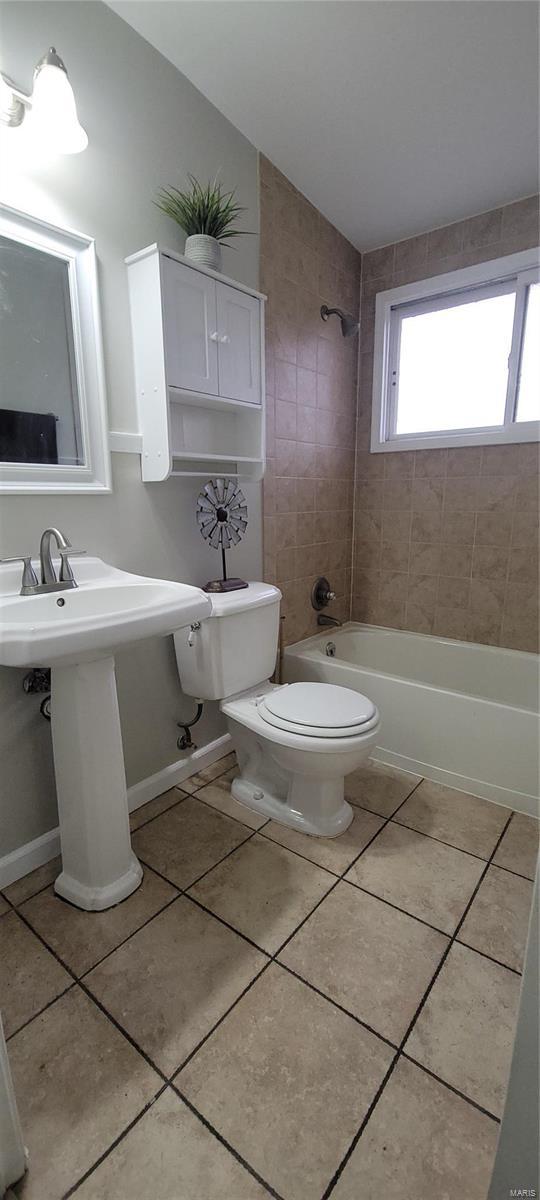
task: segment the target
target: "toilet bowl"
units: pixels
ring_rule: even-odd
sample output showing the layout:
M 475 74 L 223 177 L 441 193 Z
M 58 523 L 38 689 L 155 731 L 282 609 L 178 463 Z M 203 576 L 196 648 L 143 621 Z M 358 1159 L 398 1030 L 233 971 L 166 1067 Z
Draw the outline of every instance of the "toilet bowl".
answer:
M 375 744 L 379 727 L 379 715 L 373 702 L 349 688 L 320 683 L 271 684 L 268 677 L 273 671 L 277 650 L 280 592 L 270 585 L 251 582 L 246 590 L 212 596 L 212 614 L 189 634 L 184 630 L 173 635 L 181 683 L 184 692 L 199 699 L 218 699 L 226 720 L 239 763 L 239 775 L 232 781 L 232 795 L 241 803 L 267 817 L 314 836 L 336 837 L 350 825 L 354 813 L 344 797 L 344 777 L 366 761 Z
M 240 774 L 232 783 L 232 794 L 240 802 L 270 818 L 314 836 L 336 837 L 352 822 L 353 810 L 344 798 L 344 778 L 366 759 L 374 746 L 379 725 L 378 711 L 368 700 L 349 689 L 318 683 L 300 683 L 276 687 L 268 684 L 243 696 L 221 704 L 237 752 Z M 343 717 L 347 705 L 351 718 L 355 708 L 364 710 L 346 725 L 337 724 L 339 708 Z

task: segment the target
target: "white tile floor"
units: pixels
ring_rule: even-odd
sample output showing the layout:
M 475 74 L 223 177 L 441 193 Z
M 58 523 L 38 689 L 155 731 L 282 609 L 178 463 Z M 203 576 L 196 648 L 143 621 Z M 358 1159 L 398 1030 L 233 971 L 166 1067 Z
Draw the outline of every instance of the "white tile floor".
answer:
M 333 841 L 309 838 L 252 814 L 229 795 L 234 763 L 230 756 L 177 789 L 172 789 L 132 815 L 134 848 L 146 866 L 142 887 L 120 906 L 102 914 L 83 913 L 55 897 L 51 884 L 59 867 L 52 863 L 6 889 L 0 900 L 0 1002 L 30 1160 L 29 1174 L 13 1189 L 22 1200 L 259 1200 L 268 1195 L 287 1200 L 486 1200 L 511 1052 L 537 848 L 537 822 L 488 803 L 372 763 L 347 779 L 347 793 L 356 813 L 348 833 Z

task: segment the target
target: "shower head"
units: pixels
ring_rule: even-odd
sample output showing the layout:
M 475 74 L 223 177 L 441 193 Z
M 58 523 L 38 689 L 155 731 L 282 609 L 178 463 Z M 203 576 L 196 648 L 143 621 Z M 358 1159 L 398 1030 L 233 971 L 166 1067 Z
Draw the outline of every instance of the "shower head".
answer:
M 330 315 L 336 315 L 340 318 L 342 334 L 344 338 L 348 338 L 357 334 L 359 330 L 359 322 L 350 314 L 338 308 L 330 308 L 326 305 L 322 305 L 320 311 L 321 318 L 326 322 Z

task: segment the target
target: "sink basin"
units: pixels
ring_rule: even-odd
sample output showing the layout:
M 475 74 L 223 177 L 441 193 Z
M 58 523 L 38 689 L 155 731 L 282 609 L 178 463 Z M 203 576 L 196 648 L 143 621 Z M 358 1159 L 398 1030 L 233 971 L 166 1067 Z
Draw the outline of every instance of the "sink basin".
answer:
M 69 665 L 112 654 L 123 645 L 143 638 L 165 635 L 209 615 L 211 608 L 210 598 L 198 588 L 180 583 L 137 576 L 110 566 L 98 558 L 84 558 L 74 562 L 78 589 L 20 597 L 21 566 L 14 564 L 0 565 L 0 665 L 19 667 Z M 33 563 L 35 568 L 39 573 L 39 563 Z
M 51 724 L 63 868 L 55 883 L 55 892 L 73 904 L 85 910 L 103 910 L 122 901 L 139 886 L 144 872 L 131 847 L 122 740 L 116 687 L 114 653 L 120 647 L 148 637 L 164 636 L 209 616 L 212 602 L 199 588 L 171 581 L 141 577 L 109 566 L 100 559 L 89 557 L 75 562 L 76 589 L 20 597 L 21 567 L 17 564 L 0 564 L 0 665 L 14 667 L 51 667 Z

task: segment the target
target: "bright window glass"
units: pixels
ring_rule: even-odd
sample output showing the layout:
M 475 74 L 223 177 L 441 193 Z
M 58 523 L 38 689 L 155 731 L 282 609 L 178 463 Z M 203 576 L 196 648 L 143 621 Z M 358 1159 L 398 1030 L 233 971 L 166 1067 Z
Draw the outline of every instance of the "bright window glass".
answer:
M 503 425 L 508 381 L 508 361 L 511 349 L 515 304 L 514 291 L 408 316 L 401 319 L 396 435 Z
M 516 421 L 531 421 L 540 419 L 540 283 L 532 283 L 528 289 L 526 313 L 523 341 L 516 413 Z

